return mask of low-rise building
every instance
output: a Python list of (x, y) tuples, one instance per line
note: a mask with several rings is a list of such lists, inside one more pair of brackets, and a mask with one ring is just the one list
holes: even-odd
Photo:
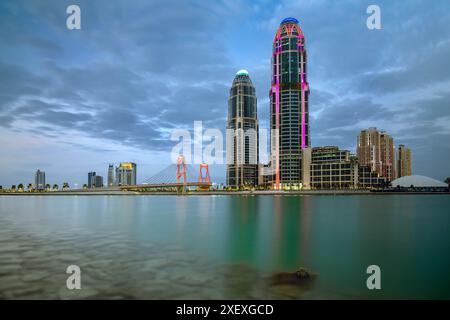
[(374, 189), (379, 188), (386, 187), (387, 179), (388, 178), (382, 177), (378, 172), (371, 170), (373, 169), (369, 166), (359, 165), (358, 168), (358, 188), (361, 189)]
[(316, 147), (312, 148), (311, 157), (310, 186), (311, 189), (356, 189), (358, 184), (358, 164), (355, 158), (351, 156), (350, 151), (346, 150), (341, 150), (335, 146), (326, 146), (324, 147)]

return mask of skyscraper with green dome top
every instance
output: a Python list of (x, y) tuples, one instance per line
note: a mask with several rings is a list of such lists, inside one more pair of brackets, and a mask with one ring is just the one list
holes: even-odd
[(257, 100), (255, 92), (255, 88), (250, 78), (248, 71), (244, 70), (239, 70), (236, 74), (231, 87), (228, 102), (227, 135), (227, 185), (239, 187), (246, 186), (250, 187), (258, 184), (258, 164), (259, 160), (258, 135)]

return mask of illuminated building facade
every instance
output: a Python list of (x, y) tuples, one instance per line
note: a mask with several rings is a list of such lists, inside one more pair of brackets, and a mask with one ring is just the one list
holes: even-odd
[(274, 38), (271, 66), (272, 64), (272, 73), (270, 95), (271, 153), (272, 168), (275, 170), (273, 186), (277, 190), (286, 186), (299, 185), (305, 183), (309, 176), (302, 171), (303, 166), (302, 155), (305, 149), (309, 148), (310, 144), (308, 99), (309, 93), (309, 86), (307, 80), (307, 72), (306, 68), (307, 58), (305, 47), (305, 38), (296, 18), (286, 18), (281, 23)]
[(257, 99), (255, 93), (255, 88), (246, 70), (239, 70), (235, 77), (230, 92), (228, 103), (227, 136), (227, 185), (232, 186), (254, 186), (258, 184), (258, 164), (259, 160), (258, 141)]
[(121, 186), (136, 185), (136, 179), (137, 175), (136, 168), (136, 164), (131, 162), (123, 162), (125, 163), (120, 163), (116, 168), (116, 185)]

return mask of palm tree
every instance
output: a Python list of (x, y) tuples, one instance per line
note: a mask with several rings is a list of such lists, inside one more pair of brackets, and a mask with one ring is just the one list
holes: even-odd
[(12, 185), (11, 187), (11, 191), (14, 192), (15, 192), (16, 188), (16, 185)]
[(52, 188), (51, 187), (50, 184), (46, 184), (45, 186), (45, 190), (48, 191)]
[(33, 191), (33, 187), (32, 183), (29, 183), (27, 187), (27, 189), (29, 192)]
[(58, 184), (54, 184), (53, 187), (53, 191), (58, 191), (59, 187)]
[(87, 184), (83, 184), (83, 189), (87, 189)]
[(24, 187), (22, 183), (21, 182), (18, 186), (18, 190), (19, 192), (23, 192)]
[(63, 182), (63, 185), (62, 190), (69, 190), (70, 188), (69, 183), (67, 182)]

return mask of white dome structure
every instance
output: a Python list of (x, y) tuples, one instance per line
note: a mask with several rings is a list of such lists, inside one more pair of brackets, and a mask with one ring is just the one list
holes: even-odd
[(411, 186), (418, 187), (447, 187), (449, 186), (445, 183), (428, 177), (419, 175), (412, 175), (410, 176), (406, 176), (396, 179), (391, 182), (392, 187), (397, 187), (397, 186), (410, 188), (409, 187)]

